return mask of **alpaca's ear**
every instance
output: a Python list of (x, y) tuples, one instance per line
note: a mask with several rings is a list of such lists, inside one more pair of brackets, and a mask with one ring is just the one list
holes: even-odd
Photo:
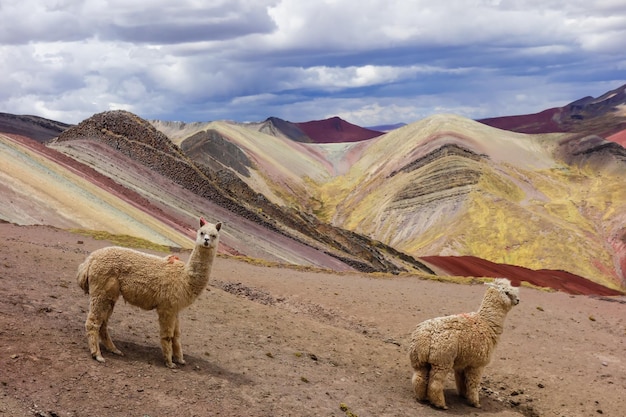
[(200, 219), (200, 227), (204, 226), (207, 222), (206, 221), (202, 216)]
[(223, 223), (219, 222), (215, 225), (216, 230), (219, 231), (221, 228), (222, 224)]

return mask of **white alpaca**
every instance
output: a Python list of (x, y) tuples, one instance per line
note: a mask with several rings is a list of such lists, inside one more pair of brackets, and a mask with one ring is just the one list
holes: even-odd
[(454, 370), (457, 389), (459, 395), (466, 398), (471, 406), (480, 407), (479, 396), (480, 381), (484, 368), (491, 360), (491, 356), (503, 330), (505, 317), (512, 307), (519, 303), (519, 289), (511, 286), (509, 279), (499, 278), (489, 285), (478, 312), (467, 313), (431, 319), (420, 323), (412, 333), (409, 354), (411, 364), (414, 370), (412, 382), (415, 393), (419, 401), (427, 400), (435, 407), (447, 409), (443, 390), (445, 379), (450, 371)]
[(114, 344), (108, 332), (107, 325), (116, 303), (120, 295), (129, 303), (146, 310), (156, 309), (159, 319), (161, 344), (166, 366), (170, 368), (176, 367), (172, 359), (179, 364), (185, 364), (180, 338), (179, 311), (188, 306), (196, 299), (207, 285), (218, 245), (221, 222), (214, 225), (201, 218), (194, 248), (186, 264), (174, 256), (160, 257), (121, 247), (108, 247), (93, 251), (78, 268), (77, 280), (81, 288), (90, 295), (90, 309), (85, 324), (88, 342), (92, 357), (100, 362), (104, 362), (99, 345), (99, 337), (107, 350), (119, 355), (124, 355)]

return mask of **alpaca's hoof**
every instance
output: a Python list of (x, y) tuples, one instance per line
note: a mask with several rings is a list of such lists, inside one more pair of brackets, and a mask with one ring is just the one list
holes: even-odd
[(170, 369), (177, 369), (177, 365), (172, 362), (167, 362), (166, 360), (165, 365), (166, 367)]
[(92, 355), (93, 359), (94, 359), (99, 362), (102, 363), (106, 362), (105, 361), (105, 359), (100, 355)]
[(479, 398), (475, 397), (473, 398), (467, 398), (467, 400), (468, 404), (472, 406), (477, 408), (481, 408), (480, 402)]
[(435, 402), (431, 400), (429, 400), (430, 405), (433, 407), (438, 409), (447, 410), (448, 408), (445, 402)]
[(113, 349), (115, 350), (111, 350), (111, 353), (121, 356), (125, 356), (123, 352), (118, 349)]
[(183, 358), (177, 359), (179, 358), (175, 358), (173, 361), (178, 364), (181, 365), (185, 365), (186, 363), (186, 362)]
[(431, 398), (429, 398), (428, 401), (432, 407), (439, 409), (446, 410), (449, 408), (447, 406), (444, 400), (442, 403), (441, 401), (436, 401)]

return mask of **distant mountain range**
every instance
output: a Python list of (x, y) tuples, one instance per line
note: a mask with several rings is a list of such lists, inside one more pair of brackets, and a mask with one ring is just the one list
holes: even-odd
[(45, 142), (57, 136), (65, 130), (72, 125), (47, 119), (41, 117), (28, 115), (17, 115), (5, 113), (0, 113), (0, 132), (25, 136), (29, 137), (40, 142)]
[(337, 118), (298, 124), (271, 117), (259, 123), (147, 121), (126, 111), (103, 111), (73, 126), (36, 117), (0, 114), (0, 190), (4, 198), (0, 205), (0, 219), (20, 224), (48, 224), (58, 227), (103, 230), (137, 235), (166, 245), (188, 247), (191, 228), (200, 214), (225, 223), (222, 252), (280, 262), (345, 271), (501, 276), (574, 293), (615, 294), (626, 290), (626, 187), (622, 186), (626, 170), (626, 149), (622, 146), (626, 122), (625, 85), (600, 97), (582, 99), (561, 108), (529, 115), (475, 121), (452, 115), (438, 115), (387, 131), (356, 126)]
[[(596, 98), (589, 96), (575, 101), (562, 107), (552, 108), (533, 114), (508, 116), (482, 119), (476, 120), (482, 123), (497, 128), (514, 132), (534, 134), (539, 133), (559, 133), (570, 132), (585, 135), (594, 134), (626, 146), (626, 84)], [(336, 143), (355, 142), (374, 138), (406, 125), (406, 123), (362, 127), (352, 124), (337, 117), (306, 122), (291, 122), (275, 117), (268, 117), (265, 121), (249, 124), (264, 133), (282, 136), (302, 143)], [(16, 115), (0, 112), (0, 132), (24, 135), (41, 142), (49, 140), (57, 136), (72, 125), (31, 115)], [(180, 125), (195, 125), (203, 123), (198, 122)]]
[(498, 128), (511, 131), (530, 134), (541, 133), (572, 132), (581, 135), (597, 135), (607, 139), (617, 135), (615, 140), (624, 146), (625, 144), (620, 133), (626, 129), (626, 84), (596, 98), (589, 96), (575, 101), (563, 107), (552, 108), (534, 114), (483, 119), (479, 122)]

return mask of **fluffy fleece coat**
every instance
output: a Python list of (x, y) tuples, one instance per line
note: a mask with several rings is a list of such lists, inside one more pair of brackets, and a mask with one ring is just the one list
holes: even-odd
[(485, 366), (490, 362), (493, 351), (503, 331), (505, 317), (512, 307), (519, 303), (519, 289), (511, 286), (509, 279), (499, 278), (489, 285), (478, 311), (431, 319), (420, 323), (412, 333), (409, 352), (410, 362), (414, 370), (412, 382), (415, 393), (419, 401), (427, 400), (435, 407), (447, 409), (444, 394), (444, 384), (449, 371), (454, 370), (457, 389), (459, 395), (466, 398), (471, 406), (480, 407), (479, 396), (480, 381)]
[(121, 295), (126, 302), (146, 310), (156, 309), (158, 314), (162, 350), (166, 366), (170, 368), (177, 367), (173, 362), (185, 364), (180, 337), (179, 311), (193, 303), (207, 285), (213, 262), (217, 252), (221, 223), (211, 224), (201, 218), (193, 250), (186, 264), (174, 256), (160, 257), (121, 247), (108, 247), (93, 251), (78, 268), (77, 280), (79, 285), (90, 297), (90, 308), (85, 324), (89, 348), (93, 358), (100, 362), (104, 362), (99, 345), (100, 338), (106, 350), (122, 356), (121, 350), (117, 349), (110, 337), (107, 326), (116, 302)]

